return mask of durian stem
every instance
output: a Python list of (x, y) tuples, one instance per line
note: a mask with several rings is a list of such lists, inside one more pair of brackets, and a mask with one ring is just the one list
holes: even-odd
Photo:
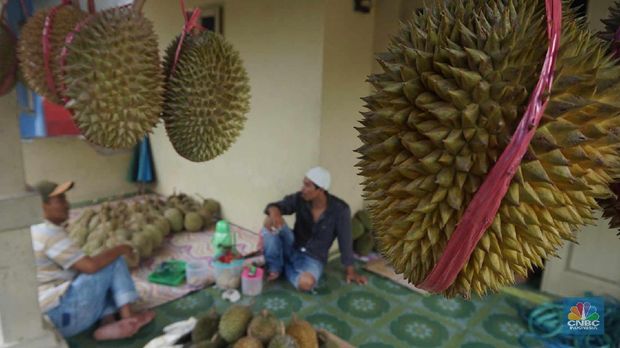
[(147, 0), (135, 0), (133, 6), (134, 11), (138, 12), (142, 12), (142, 10), (146, 1)]

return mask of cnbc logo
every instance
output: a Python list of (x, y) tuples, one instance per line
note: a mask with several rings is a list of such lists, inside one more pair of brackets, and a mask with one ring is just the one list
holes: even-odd
[(599, 298), (564, 298), (564, 314), (563, 333), (570, 335), (600, 335), (604, 334), (604, 301)]

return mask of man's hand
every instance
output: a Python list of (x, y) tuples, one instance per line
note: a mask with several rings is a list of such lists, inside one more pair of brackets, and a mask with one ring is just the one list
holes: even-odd
[(132, 245), (128, 244), (121, 244), (123, 245), (119, 245), (119, 247), (121, 250), (121, 255), (125, 256), (128, 258), (129, 258), (133, 257), (135, 253), (134, 248)]
[(357, 283), (355, 284), (363, 285), (367, 284), (367, 279), (365, 276), (358, 274), (355, 270), (353, 266), (348, 266), (346, 270), (346, 281), (348, 285), (352, 282)]
[(284, 225), (284, 219), (283, 219), (279, 208), (274, 206), (271, 206), (268, 210), (269, 215), (265, 218), (264, 226), (267, 230), (272, 231), (276, 231), (283, 227)]

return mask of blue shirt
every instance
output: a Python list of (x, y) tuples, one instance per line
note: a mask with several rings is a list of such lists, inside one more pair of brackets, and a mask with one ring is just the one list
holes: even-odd
[(353, 245), (351, 229), (351, 214), (349, 206), (340, 199), (327, 193), (327, 207), (315, 224), (312, 214), (312, 204), (302, 198), (301, 191), (297, 193), (285, 196), (281, 201), (271, 203), (266, 206), (265, 214), (271, 206), (278, 207), (283, 215), (297, 214), (293, 231), (295, 236), (294, 247), (322, 262), (327, 263), (329, 250), (334, 240), (338, 238), (342, 264), (346, 266), (353, 265)]

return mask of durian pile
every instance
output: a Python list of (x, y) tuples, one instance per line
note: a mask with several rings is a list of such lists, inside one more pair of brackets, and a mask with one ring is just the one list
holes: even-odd
[(221, 35), (210, 30), (191, 34), (185, 37), (175, 69), (172, 70), (179, 41), (178, 37), (169, 45), (164, 62), (167, 79), (165, 89), (165, 102), (162, 116), (164, 120), (168, 136), (177, 153), (187, 159), (196, 162), (208, 161), (225, 152), (236, 140), (243, 128), (246, 120), (245, 114), (249, 111), (250, 90), (248, 77), (237, 50)]
[(149, 197), (142, 201), (127, 202), (121, 201), (116, 203), (104, 202), (98, 211), (90, 208), (84, 210), (81, 215), (71, 222), (67, 229), (70, 236), (81, 247), (87, 255), (95, 255), (109, 248), (122, 244), (128, 244), (133, 246), (137, 252), (137, 258), (133, 260), (127, 260), (131, 267), (137, 266), (140, 260), (151, 256), (160, 245), (168, 234), (184, 231), (195, 232), (211, 228), (221, 217), (221, 208), (218, 202), (212, 199), (206, 199), (201, 203), (186, 194), (176, 194), (169, 197), (164, 201), (155, 196)]
[[(375, 91), (369, 96), (359, 131), (363, 146), (356, 151), (361, 154), (359, 168), (379, 250), (395, 269), (413, 284), (420, 284), (433, 268), (470, 201), (509, 141), (523, 113), (538, 78), (547, 48), (545, 2), (541, 0), (485, 0), (445, 1), (435, 0), (405, 24), (392, 40), (387, 52), (377, 56), (384, 72), (368, 77)], [(516, 275), (525, 276), (535, 266), (542, 267), (545, 259), (553, 255), (564, 242), (576, 240), (573, 232), (594, 221), (594, 213), (599, 207), (596, 200), (612, 197), (608, 184), (619, 176), (620, 72), (604, 43), (589, 31), (583, 23), (565, 5), (561, 42), (553, 88), (542, 120), (493, 221), (453, 283), (443, 294), (447, 296), (482, 294), (513, 283)]]
[(359, 210), (353, 217), (351, 222), (353, 245), (354, 252), (358, 255), (362, 256), (366, 256), (375, 250), (374, 235), (373, 237), (372, 226), (368, 212), (365, 210)]
[(0, 17), (0, 97), (10, 91), (15, 83), (16, 79), (16, 69), (17, 65), (16, 48), (16, 43), (14, 38), (8, 27), (3, 23), (3, 19)]
[(315, 348), (329, 346), (327, 340), (321, 333), (316, 331), (309, 322), (300, 319), (294, 314), (288, 326), (266, 310), (261, 311), (258, 315), (254, 316), (249, 306), (233, 305), (226, 310), (221, 316), (213, 309), (199, 317), (196, 325), (192, 333), (192, 348), (222, 348), (226, 347), (241, 348)]

